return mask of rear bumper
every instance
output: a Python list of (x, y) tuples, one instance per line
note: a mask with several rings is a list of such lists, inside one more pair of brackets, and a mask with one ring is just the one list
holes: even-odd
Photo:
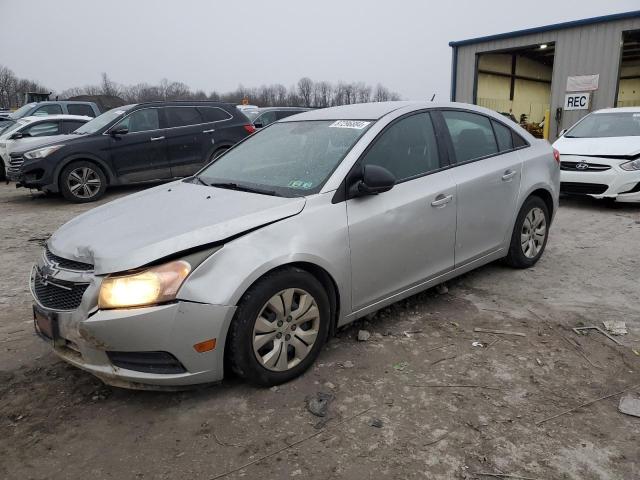
[(612, 168), (603, 172), (593, 172), (587, 171), (583, 172), (565, 171), (561, 171), (561, 185), (560, 192), (565, 194), (584, 195), (588, 195), (595, 198), (611, 198), (618, 202), (640, 202), (640, 171), (626, 171), (621, 169), (618, 165), (614, 165)]
[[(109, 385), (138, 389), (180, 389), (190, 385), (217, 382), (223, 380), (224, 368), (223, 362), (226, 331), (235, 311), (235, 307), (178, 301), (172, 304), (144, 308), (98, 311), (79, 322), (73, 313), (58, 312), (58, 325), (60, 337), (54, 346), (54, 353), (69, 363), (93, 374)], [(165, 352), (176, 358), (182, 368), (178, 373), (151, 373), (145, 368), (135, 369), (116, 366), (112, 360), (115, 355), (106, 352)], [(217, 340), (215, 349), (199, 354), (194, 348), (194, 344), (213, 338)]]

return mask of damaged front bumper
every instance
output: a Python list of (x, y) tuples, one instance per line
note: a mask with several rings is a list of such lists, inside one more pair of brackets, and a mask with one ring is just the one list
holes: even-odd
[[(30, 285), (35, 300), (34, 315), (49, 318), (56, 326), (49, 332), (43, 332), (36, 321), (36, 330), (51, 342), (54, 352), (65, 361), (93, 374), (109, 385), (138, 389), (180, 389), (191, 385), (218, 382), (224, 378), (224, 349), (226, 333), (235, 311), (233, 306), (215, 305), (178, 300), (172, 303), (155, 306), (125, 309), (101, 310), (97, 309), (97, 300), (101, 279), (90, 272), (73, 272), (52, 268), (44, 257), (32, 270)], [(80, 285), (83, 290), (80, 305), (73, 309), (61, 308), (70, 305), (61, 301), (52, 308), (55, 294), (66, 295), (64, 301), (71, 297), (74, 285)], [(215, 338), (215, 348), (201, 353), (195, 350), (195, 345)]]

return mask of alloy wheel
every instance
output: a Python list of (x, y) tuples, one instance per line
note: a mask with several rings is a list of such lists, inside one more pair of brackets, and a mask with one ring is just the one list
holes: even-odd
[(70, 172), (67, 179), (67, 185), (71, 193), (78, 198), (87, 199), (96, 195), (99, 191), (102, 185), (101, 179), (98, 174), (94, 169), (84, 166), (75, 169)]
[(298, 365), (311, 351), (319, 334), (320, 324), (320, 313), (315, 298), (304, 290), (296, 288), (289, 288), (276, 294), (264, 305), (255, 321), (253, 332), (253, 349), (257, 359), (264, 368), (273, 371), (286, 371)]
[(539, 208), (535, 207), (529, 211), (524, 220), (522, 227), (520, 240), (523, 254), (528, 258), (535, 258), (543, 248), (547, 232), (546, 223), (546, 218), (544, 212)]

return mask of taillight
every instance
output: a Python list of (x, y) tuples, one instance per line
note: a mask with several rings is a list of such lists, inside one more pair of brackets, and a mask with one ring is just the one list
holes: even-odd
[(243, 128), (250, 134), (254, 133), (256, 130), (255, 126), (252, 124), (247, 124), (243, 125)]
[(553, 151), (554, 158), (557, 163), (560, 164), (560, 154), (558, 150), (554, 148)]

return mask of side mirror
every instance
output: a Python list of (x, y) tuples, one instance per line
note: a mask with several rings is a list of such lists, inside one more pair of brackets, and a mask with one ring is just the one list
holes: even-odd
[(263, 128), (263, 126), (264, 126), (262, 122), (257, 122), (253, 124), (256, 129)]
[(22, 133), (21, 133), (18, 132), (11, 135), (10, 139), (15, 140), (23, 138), (25, 135)]
[(377, 165), (365, 165), (363, 169), (362, 179), (355, 184), (357, 194), (362, 195), (373, 195), (385, 192), (391, 189), (396, 184), (396, 178), (392, 173), (385, 168)]
[(111, 130), (110, 133), (113, 136), (124, 135), (129, 133), (129, 129), (127, 127), (123, 126), (119, 126)]
[(559, 137), (565, 136), (564, 135), (567, 131), (567, 129), (562, 129), (560, 133), (559, 132)]

